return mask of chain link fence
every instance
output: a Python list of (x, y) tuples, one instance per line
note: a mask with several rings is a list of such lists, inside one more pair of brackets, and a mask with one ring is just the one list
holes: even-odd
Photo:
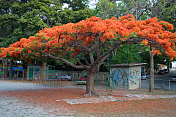
[[(174, 81), (170, 80), (167, 76), (165, 79), (159, 79), (155, 78), (154, 81), (154, 87), (155, 89), (164, 90), (176, 91), (176, 81)], [(149, 87), (149, 85), (150, 79), (148, 79), (140, 81), (142, 82), (141, 88), (144, 89), (148, 89)]]

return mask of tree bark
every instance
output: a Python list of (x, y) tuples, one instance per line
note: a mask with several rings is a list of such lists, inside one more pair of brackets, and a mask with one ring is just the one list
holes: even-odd
[(154, 56), (150, 51), (150, 80), (149, 87), (149, 91), (152, 92), (154, 91), (154, 57), (152, 56)]
[(169, 74), (170, 70), (170, 60), (168, 60), (167, 71)]
[(87, 97), (95, 96), (99, 97), (99, 96), (94, 90), (94, 86), (93, 88), (94, 82), (94, 76), (96, 72), (97, 71), (93, 68), (89, 68), (91, 69), (87, 70), (88, 76), (86, 83), (86, 92), (84, 96)]

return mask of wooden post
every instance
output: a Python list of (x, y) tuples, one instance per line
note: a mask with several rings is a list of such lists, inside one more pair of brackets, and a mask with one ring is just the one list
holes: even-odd
[[(153, 53), (150, 52), (150, 80), (149, 87), (149, 91), (152, 92), (154, 91), (154, 57)], [(150, 51), (152, 51), (152, 46), (151, 48), (152, 45), (150, 41)]]

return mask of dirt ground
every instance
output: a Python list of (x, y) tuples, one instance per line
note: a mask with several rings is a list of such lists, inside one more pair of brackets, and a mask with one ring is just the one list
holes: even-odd
[[(153, 93), (149, 93), (148, 90), (115, 90), (109, 95), (104, 95), (104, 97), (95, 97), (87, 98), (83, 97), (84, 92), (85, 94), (85, 89), (76, 88), (67, 88), (61, 87), (63, 88), (38, 89), (34, 90), (7, 91), (0, 92), (0, 96), (12, 97), (16, 99), (19, 99), (21, 103), (25, 102), (25, 103), (33, 106), (34, 107), (41, 107), (48, 113), (48, 117), (70, 116), (83, 117), (91, 116), (94, 117), (115, 117), (119, 116), (126, 117), (163, 117), (176, 117), (176, 93), (167, 91), (158, 91), (158, 90)], [(44, 115), (41, 117), (45, 117)], [(85, 100), (82, 102), (80, 101)]]

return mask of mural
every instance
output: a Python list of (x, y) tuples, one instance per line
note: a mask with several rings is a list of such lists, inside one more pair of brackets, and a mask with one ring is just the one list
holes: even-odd
[(123, 89), (126, 87), (127, 89), (127, 81), (128, 83), (127, 78), (127, 73), (125, 69), (121, 68), (113, 68), (115, 69), (111, 69), (111, 75), (110, 76), (111, 80), (110, 84), (111, 86)]
[(135, 89), (135, 88), (139, 88), (140, 81), (141, 75), (141, 67), (133, 67), (129, 68), (129, 84), (130, 88)]
[(140, 82), (141, 76), (141, 66), (131, 66), (133, 67), (119, 68), (112, 68), (110, 73), (110, 77), (111, 81), (110, 82), (110, 86), (115, 87), (113, 88), (128, 89), (135, 89), (140, 88), (140, 86), (141, 80)]

